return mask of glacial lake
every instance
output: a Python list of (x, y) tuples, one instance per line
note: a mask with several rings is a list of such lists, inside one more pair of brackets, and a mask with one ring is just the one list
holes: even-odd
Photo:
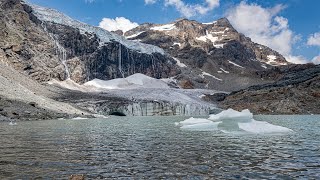
[(218, 131), (206, 131), (202, 132), (182, 130), (173, 124), (186, 119), (186, 117), (112, 117), (105, 119), (61, 120), (25, 122), (20, 122), (15, 126), (11, 126), (7, 123), (0, 123), (0, 179), (66, 179), (73, 174), (84, 174), (87, 179), (320, 179), (320, 115), (312, 116), (255, 116), (255, 120), (260, 120), (292, 129), (294, 133), (278, 134), (251, 134), (225, 133)]

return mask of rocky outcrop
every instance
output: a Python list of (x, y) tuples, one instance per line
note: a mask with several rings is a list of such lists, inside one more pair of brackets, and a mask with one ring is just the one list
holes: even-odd
[(280, 79), (275, 83), (253, 86), (246, 89), (234, 92), (225, 98), (226, 99), (219, 104), (223, 108), (233, 108), (238, 110), (249, 109), (254, 113), (269, 114), (320, 114), (320, 109), (319, 111), (320, 103), (320, 66), (312, 65), (311, 64), (302, 66), (298, 65), (290, 66), (286, 68), (279, 68)]

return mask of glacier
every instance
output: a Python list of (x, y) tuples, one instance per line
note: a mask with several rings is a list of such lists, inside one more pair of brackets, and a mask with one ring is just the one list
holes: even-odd
[(49, 8), (47, 8), (32, 4), (28, 2), (26, 3), (32, 8), (33, 12), (34, 15), (40, 20), (46, 22), (51, 22), (53, 23), (65, 25), (79, 29), (81, 33), (85, 34), (85, 32), (89, 33), (90, 34), (96, 34), (98, 38), (99, 38), (101, 42), (100, 44), (102, 47), (104, 43), (107, 43), (112, 41), (116, 41), (130, 49), (143, 53), (148, 54), (159, 53), (163, 55), (165, 54), (164, 50), (156, 46), (141, 43), (136, 41), (132, 41), (128, 40), (124, 37), (117, 35), (106, 30), (102, 28), (86, 24), (82, 22), (75, 20), (64, 14), (56, 10)]
[[(112, 98), (116, 98), (127, 99), (122, 102), (108, 102), (100, 103), (100, 101), (93, 106), (89, 105), (91, 111), (104, 115), (108, 115), (114, 112), (119, 112), (129, 116), (145, 116), (166, 115), (189, 116), (201, 116), (208, 115), (212, 112), (221, 111), (216, 105), (205, 101), (201, 98), (204, 94), (213, 94), (220, 91), (205, 89), (185, 89), (171, 88), (168, 84), (174, 81), (173, 79), (157, 79), (138, 73), (125, 78), (120, 78), (106, 81), (97, 79), (93, 80), (81, 85), (76, 83), (70, 79), (64, 81), (50, 80), (49, 84), (76, 91), (80, 91), (86, 93), (93, 93), (104, 94)], [(82, 106), (81, 102), (79, 105)]]

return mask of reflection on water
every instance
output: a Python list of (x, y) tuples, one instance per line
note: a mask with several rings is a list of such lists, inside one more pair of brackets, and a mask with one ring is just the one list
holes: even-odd
[(10, 178), (15, 179), (34, 179), (38, 178), (65, 179), (72, 174), (85, 174), (88, 179), (111, 178), (117, 179), (121, 178), (128, 179), (155, 178), (174, 179), (178, 178), (189, 179), (240, 179), (244, 178), (263, 179), (301, 178), (316, 179), (320, 176), (320, 116), (256, 116), (255, 120), (262, 120), (292, 129), (295, 133), (280, 135), (227, 134), (216, 131), (195, 132), (183, 130), (175, 126), (174, 122), (183, 121), (186, 117), (113, 117), (108, 119), (66, 120), (31, 122), (19, 122), (17, 126), (11, 126), (7, 123), (0, 123), (0, 179)]

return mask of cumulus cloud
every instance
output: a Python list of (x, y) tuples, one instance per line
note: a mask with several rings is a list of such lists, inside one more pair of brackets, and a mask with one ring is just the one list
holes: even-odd
[(145, 4), (153, 4), (158, 0), (145, 0)]
[(320, 32), (318, 32), (316, 33), (311, 35), (308, 39), (307, 44), (311, 46), (320, 46)]
[(286, 60), (292, 63), (297, 64), (303, 64), (310, 63), (310, 61), (304, 57), (303, 56), (299, 56), (287, 55), (289, 56), (285, 56)]
[(314, 64), (320, 64), (320, 55), (315, 57), (314, 57), (312, 61)]
[[(219, 6), (220, 1), (218, 0), (203, 0), (205, 1), (201, 4), (190, 4), (186, 3), (182, 0), (164, 0), (165, 7), (166, 6), (172, 6), (176, 8), (180, 13), (181, 15), (186, 17), (189, 18), (195, 16), (199, 14), (203, 15), (207, 13), (215, 8)], [(152, 4), (156, 2), (158, 0), (145, 0), (145, 4)]]
[(251, 38), (254, 42), (265, 45), (277, 51), (286, 57), (287, 60), (294, 63), (304, 63), (308, 62), (304, 57), (300, 56), (293, 56), (291, 51), (293, 45), (298, 38), (289, 27), (287, 18), (277, 15), (286, 7), (280, 4), (274, 7), (270, 8), (265, 8), (257, 4), (248, 4), (245, 0), (238, 5), (228, 10), (226, 15), (229, 20), (234, 27), (240, 32)]
[(104, 17), (100, 23), (99, 22), (99, 27), (100, 27), (109, 31), (123, 30), (121, 31), (125, 32), (128, 31), (138, 26), (138, 23), (132, 22), (129, 20), (123, 17), (116, 17), (115, 19), (105, 18)]
[(283, 17), (276, 15), (284, 8), (282, 5), (278, 5), (272, 8), (264, 8), (256, 4), (248, 4), (245, 2), (241, 2), (239, 5), (231, 9), (227, 13), (227, 17), (236, 29), (242, 33), (249, 37), (254, 41), (261, 44), (268, 46), (276, 50), (285, 55), (289, 55), (291, 51), (291, 47), (294, 38), (293, 33), (289, 28), (287, 19)]

